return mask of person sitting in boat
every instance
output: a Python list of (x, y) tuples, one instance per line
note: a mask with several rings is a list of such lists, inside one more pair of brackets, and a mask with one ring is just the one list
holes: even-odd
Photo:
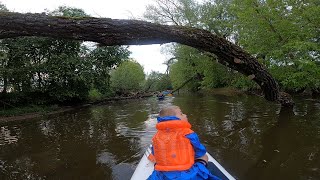
[(163, 93), (159, 93), (158, 95), (157, 93), (157, 96), (159, 100), (163, 100), (165, 97)]
[(154, 170), (147, 180), (166, 180), (173, 179), (182, 180), (186, 179), (191, 180), (199, 180), (203, 179), (218, 180), (221, 179), (210, 173), (206, 166), (208, 162), (208, 157), (206, 154), (206, 150), (205, 146), (201, 144), (197, 134), (191, 130), (191, 125), (188, 121), (186, 115), (182, 113), (181, 109), (177, 106), (171, 106), (162, 109), (159, 114), (157, 126), (156, 124), (157, 131), (152, 140), (152, 154), (147, 158), (151, 161), (155, 162)]
[(162, 94), (166, 96), (172, 96), (172, 90), (166, 89), (168, 90), (163, 91)]
[(166, 90), (161, 93), (164, 95), (166, 95), (170, 93)]

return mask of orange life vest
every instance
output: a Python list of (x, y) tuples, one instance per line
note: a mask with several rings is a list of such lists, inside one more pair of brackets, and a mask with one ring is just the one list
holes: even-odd
[(190, 169), (194, 163), (195, 152), (191, 143), (189, 139), (184, 136), (191, 133), (193, 133), (191, 126), (188, 121), (178, 120), (171, 120), (158, 123), (156, 127), (158, 130), (152, 140), (153, 141), (154, 155), (156, 163), (155, 169), (159, 171), (180, 171)]

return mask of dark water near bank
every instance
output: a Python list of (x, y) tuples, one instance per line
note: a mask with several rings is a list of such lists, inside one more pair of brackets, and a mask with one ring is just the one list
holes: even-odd
[(293, 111), (280, 110), (280, 107), (261, 98), (249, 96), (230, 96), (217, 95), (213, 96), (179, 96), (158, 101), (154, 98), (111, 103), (106, 105), (85, 108), (37, 119), (6, 123), (0, 123), (0, 179), (114, 179), (125, 180), (130, 178), (146, 147), (150, 142), (155, 131), (156, 115), (160, 108), (169, 104), (178, 105), (187, 114), (195, 132), (197, 132), (202, 142), (206, 145), (208, 151), (215, 158), (234, 176), (238, 179), (263, 179), (294, 179), (307, 180), (320, 179), (320, 100), (310, 99), (295, 99), (297, 104)]

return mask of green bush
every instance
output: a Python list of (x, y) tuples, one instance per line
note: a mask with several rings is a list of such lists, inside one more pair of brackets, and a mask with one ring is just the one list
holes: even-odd
[(114, 90), (116, 92), (119, 94), (127, 94), (131, 92), (136, 92), (143, 89), (142, 88), (144, 83), (145, 78), (145, 74), (144, 73), (143, 68), (139, 63), (132, 60), (129, 60), (124, 62), (111, 73), (111, 86)]
[(304, 90), (305, 89), (319, 89), (320, 87), (320, 66), (318, 65), (314, 62), (305, 62), (303, 63), (299, 62), (294, 65), (288, 66), (274, 66), (270, 68), (270, 71), (275, 78), (278, 82), (280, 86), (280, 88), (286, 91), (293, 92), (299, 92)]
[(254, 81), (249, 79), (248, 77), (238, 74), (238, 76), (234, 78), (231, 82), (230, 86), (232, 87), (246, 91), (255, 89), (259, 89), (258, 83), (257, 85)]
[(92, 101), (101, 100), (102, 98), (102, 94), (96, 89), (94, 88), (90, 90), (89, 93), (88, 97), (90, 101)]

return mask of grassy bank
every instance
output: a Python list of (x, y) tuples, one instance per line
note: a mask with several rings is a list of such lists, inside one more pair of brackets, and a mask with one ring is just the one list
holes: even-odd
[[(65, 106), (51, 105), (46, 106), (32, 105), (19, 107), (15, 107), (3, 109), (0, 110), (0, 119), (4, 119), (8, 117), (20, 116), (24, 116), (29, 117), (39, 116), (47, 114), (51, 114), (63, 112), (70, 110), (74, 108), (86, 106), (91, 105), (103, 104), (112, 101), (127, 100), (132, 99), (136, 99), (149, 97), (153, 96), (153, 93), (145, 93), (143, 94), (134, 94), (130, 96), (120, 96), (105, 98), (100, 97), (100, 98), (95, 99), (91, 99), (88, 101), (83, 102), (72, 105)], [(21, 118), (20, 117), (16, 119), (23, 119)]]
[(0, 117), (5, 117), (16, 116), (31, 113), (46, 113), (57, 110), (60, 108), (56, 105), (47, 106), (29, 105), (31, 106), (21, 107), (17, 107), (8, 109), (4, 109), (0, 110)]

